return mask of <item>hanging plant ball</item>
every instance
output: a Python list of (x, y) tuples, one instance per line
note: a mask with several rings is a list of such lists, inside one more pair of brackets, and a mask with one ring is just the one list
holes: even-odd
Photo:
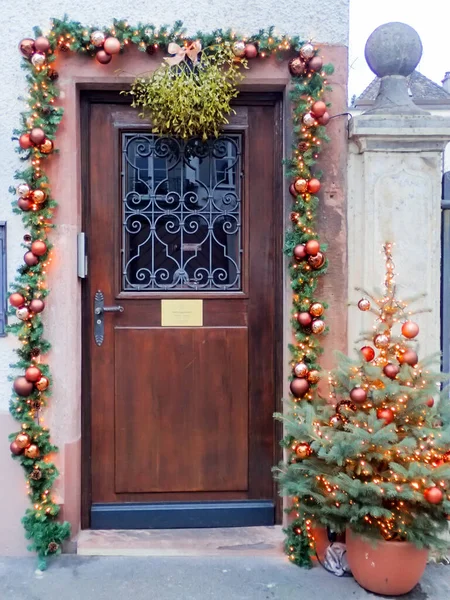
[(353, 402), (358, 403), (362, 403), (366, 401), (367, 397), (367, 393), (363, 388), (359, 387), (354, 387), (350, 392), (350, 397)]
[(241, 58), (245, 56), (245, 52), (246, 44), (241, 40), (237, 41), (232, 44), (232, 48), (233, 54), (237, 57)]
[(325, 256), (323, 253), (319, 252), (314, 256), (309, 256), (308, 259), (308, 263), (314, 270), (318, 270), (319, 269), (324, 265), (325, 261)]
[(16, 310), (16, 314), (17, 318), (23, 321), (28, 320), (30, 317), (30, 312), (27, 306), (22, 306)]
[(318, 123), (323, 126), (326, 126), (330, 120), (331, 117), (330, 116), (328, 112), (325, 112), (322, 116), (317, 119)]
[(309, 240), (305, 245), (306, 254), (314, 256), (318, 254), (320, 250), (320, 243), (316, 240)]
[(314, 115), (313, 114), (309, 112), (304, 115), (302, 120), (304, 125), (307, 127), (311, 127), (315, 125), (316, 120)]
[(359, 300), (358, 304), (358, 308), (362, 311), (367, 311), (370, 309), (371, 305), (369, 300), (365, 298), (363, 298)]
[(96, 56), (96, 60), (101, 64), (107, 64), (112, 61), (112, 56), (103, 50), (101, 50), (97, 52)]
[(45, 53), (49, 51), (50, 49), (50, 44), (49, 40), (45, 37), (44, 36), (41, 36), (37, 37), (34, 43), (36, 51), (38, 52)]
[(325, 322), (319, 319), (317, 319), (312, 322), (311, 328), (313, 333), (317, 335), (322, 334), (325, 329)]
[(23, 453), (23, 449), (18, 446), (16, 441), (13, 441), (10, 445), (10, 450), (13, 455), (17, 456)]
[(31, 200), (36, 204), (41, 204), (45, 202), (46, 200), (46, 195), (44, 191), (40, 189), (36, 189), (31, 192)]
[(33, 205), (32, 201), (28, 198), (19, 198), (17, 202), (17, 205), (21, 210), (26, 212), (30, 210), (33, 206)]
[(42, 392), (43, 391), (45, 391), (48, 387), (50, 382), (49, 381), (47, 377), (43, 376), (35, 383), (37, 389)]
[(28, 184), (24, 183), (22, 183), (18, 185), (16, 189), (18, 195), (23, 198), (23, 197), (27, 196), (30, 192), (30, 188)]
[(35, 145), (39, 145), (43, 143), (45, 139), (45, 133), (43, 129), (39, 127), (34, 127), (31, 131), (29, 135), (31, 143)]
[(24, 257), (24, 261), (27, 266), (36, 266), (39, 262), (39, 258), (35, 255), (30, 251), (29, 251), (25, 253)]
[(293, 252), (295, 259), (299, 261), (305, 259), (307, 256), (306, 250), (304, 244), (299, 244), (294, 247), (294, 248)]
[(53, 150), (54, 146), (53, 141), (47, 138), (46, 138), (43, 143), (39, 146), (39, 151), (43, 154), (50, 154)]
[(26, 38), (21, 40), (19, 44), (19, 49), (23, 56), (29, 59), (30, 59), (36, 50), (34, 40), (30, 38)]
[(325, 113), (327, 108), (325, 102), (321, 101), (318, 101), (314, 102), (311, 108), (312, 113), (318, 118), (323, 116)]
[(430, 397), (426, 402), (426, 405), (430, 408), (432, 408), (434, 405), (434, 398)]
[(315, 56), (309, 61), (308, 66), (309, 70), (316, 72), (321, 70), (323, 65), (323, 61), (319, 56)]
[(38, 367), (34, 366), (29, 366), (31, 367), (28, 367), (25, 373), (25, 378), (30, 382), (34, 383), (38, 381), (42, 376), (42, 373)]
[(295, 450), (296, 457), (300, 459), (304, 459), (312, 455), (312, 450), (310, 444), (306, 442), (301, 442), (297, 444), (296, 443), (294, 452)]
[(400, 370), (398, 366), (390, 363), (388, 363), (388, 364), (384, 366), (383, 371), (384, 374), (389, 378), (393, 380), (395, 379), (398, 374)]
[(114, 55), (119, 53), (121, 49), (121, 44), (119, 40), (117, 38), (113, 37), (108, 37), (105, 41), (103, 47), (106, 52), (111, 55)]
[(249, 59), (251, 59), (256, 58), (258, 54), (258, 50), (256, 45), (252, 43), (249, 43), (245, 45), (245, 57)]
[(102, 47), (105, 41), (105, 36), (102, 31), (97, 30), (93, 32), (92, 31), (90, 38), (91, 43), (96, 47)]
[(308, 366), (304, 363), (297, 363), (294, 367), (294, 372), (295, 376), (301, 378), (305, 378), (308, 374)]
[(36, 459), (40, 456), (40, 452), (38, 446), (35, 444), (31, 444), (31, 445), (27, 447), (24, 451), (24, 455), (28, 458), (32, 459)]
[(306, 68), (305, 62), (299, 57), (294, 57), (296, 58), (293, 58), (289, 61), (288, 66), (290, 72), (292, 76), (297, 77), (301, 76), (304, 72)]
[(294, 183), (295, 191), (296, 189), (297, 193), (301, 194), (306, 192), (308, 188), (308, 181), (303, 178), (298, 178)]
[(322, 304), (317, 302), (312, 304), (309, 311), (312, 316), (317, 317), (321, 317), (324, 312), (324, 308)]
[(13, 387), (16, 394), (22, 397), (26, 397), (32, 394), (34, 387), (33, 383), (29, 382), (24, 376), (18, 376), (14, 381)]
[(306, 43), (301, 47), (300, 51), (300, 55), (303, 59), (307, 60), (311, 59), (314, 55), (314, 46), (310, 43)]
[(418, 362), (418, 357), (417, 353), (413, 350), (412, 349), (408, 349), (404, 352), (399, 354), (398, 359), (401, 365), (402, 364), (407, 364), (411, 366), (415, 366)]
[(407, 321), (403, 323), (401, 330), (403, 336), (409, 339), (413, 339), (414, 338), (418, 335), (419, 331), (419, 327), (415, 322), (411, 321)]
[(312, 315), (308, 312), (302, 312), (297, 315), (297, 319), (298, 323), (304, 327), (309, 327), (311, 324), (313, 320)]
[(27, 447), (31, 444), (31, 439), (29, 435), (27, 433), (21, 432), (16, 436), (15, 441), (17, 445), (20, 449), (23, 449)]
[(41, 53), (36, 53), (32, 56), (31, 61), (34, 67), (40, 67), (44, 65), (46, 61), (46, 55)]
[(15, 292), (10, 295), (9, 299), (9, 303), (14, 307), (18, 308), (24, 305), (25, 303), (25, 299), (23, 295), (19, 293)]
[(375, 355), (375, 351), (369, 346), (364, 346), (360, 350), (366, 362), (370, 362), (374, 359)]
[(27, 149), (31, 148), (32, 144), (30, 137), (30, 134), (26, 133), (22, 134), (19, 138), (19, 144), (22, 149)]
[(315, 178), (312, 178), (312, 179), (308, 181), (308, 191), (312, 194), (316, 194), (320, 191), (321, 184), (319, 180)]
[(388, 335), (384, 334), (379, 334), (374, 337), (374, 345), (379, 349), (383, 349), (388, 347), (389, 345), (390, 339)]
[(424, 491), (424, 494), (425, 500), (431, 504), (440, 504), (442, 501), (444, 496), (443, 492), (439, 487), (435, 486), (428, 488)]
[(309, 389), (309, 384), (307, 380), (303, 378), (294, 378), (291, 383), (290, 386), (291, 393), (297, 398), (301, 398), (305, 396)]
[(36, 256), (42, 256), (46, 254), (47, 250), (47, 246), (44, 241), (40, 240), (36, 240), (32, 243), (31, 248), (31, 252)]
[(319, 382), (320, 378), (320, 372), (317, 370), (311, 370), (308, 374), (307, 378), (310, 384), (316, 384)]
[(393, 411), (389, 408), (381, 408), (377, 410), (377, 418), (385, 421), (386, 425), (391, 424), (394, 420), (394, 415)]
[(39, 298), (34, 298), (29, 304), (29, 309), (34, 313), (41, 313), (45, 308), (45, 304), (43, 300)]

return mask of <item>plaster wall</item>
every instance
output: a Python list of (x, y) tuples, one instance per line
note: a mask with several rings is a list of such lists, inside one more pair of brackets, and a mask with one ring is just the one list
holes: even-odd
[[(132, 80), (132, 76), (155, 67), (159, 60), (131, 50), (105, 67), (81, 57), (64, 55), (56, 66), (60, 74), (61, 103), (66, 112), (58, 133), (57, 146), (62, 153), (52, 158), (49, 171), (54, 196), (60, 203), (53, 240), (57, 249), (49, 278), (52, 296), (45, 313), (46, 334), (55, 349), (48, 357), (54, 378), (52, 406), (45, 416), (61, 452), (57, 459), (61, 475), (57, 489), (65, 517), (72, 522), (75, 534), (79, 524), (81, 373), (81, 342), (80, 284), (76, 275), (76, 234), (80, 230), (81, 214), (78, 95), (79, 86), (88, 83), (100, 86), (120, 83), (116, 70), (123, 69), (128, 72), (120, 77), (124, 84)], [(126, 17), (130, 22), (147, 21), (163, 24), (182, 19), (191, 31), (231, 26), (246, 34), (273, 23), (280, 32), (295, 33), (334, 45), (324, 49), (325, 60), (335, 63), (337, 73), (329, 80), (334, 89), (331, 99), (334, 113), (344, 112), (346, 106), (348, 13), (348, 0), (326, 0), (276, 3), (270, 0), (262, 5), (257, 1), (220, 3), (204, 0), (191, 5), (176, 0), (169, 5), (148, 9), (148, 2), (126, 0), (95, 3), (80, 0), (70, 12), (70, 17), (88, 24), (107, 24), (115, 17)], [(23, 5), (20, 16), (12, 2), (3, 7), (3, 19), (8, 25), (5, 43), (3, 80), (5, 84), (1, 87), (2, 113), (0, 117), (0, 154), (4, 162), (0, 174), (0, 189), (3, 200), (0, 206), (0, 220), (8, 221), (8, 278), (12, 278), (24, 252), (20, 244), (23, 233), (20, 218), (12, 216), (8, 188), (13, 183), (14, 172), (20, 165), (14, 152), (15, 142), (10, 141), (12, 129), (16, 126), (24, 103), (16, 97), (26, 92), (17, 45), (19, 40), (32, 34), (32, 25), (48, 26), (50, 16), (62, 17), (67, 7), (62, 0)], [(346, 135), (344, 119), (335, 119), (330, 126), (331, 143), (324, 154), (325, 177), (320, 229), (334, 256), (322, 292), (333, 308), (327, 313), (332, 332), (327, 341), (328, 348), (345, 346), (345, 320), (340, 309), (346, 299), (346, 218), (344, 205), (346, 170)], [(22, 471), (11, 459), (8, 450), (7, 433), (18, 428), (7, 412), (10, 393), (9, 364), (13, 359), (14, 337), (0, 338), (0, 457), (0, 467), (10, 492), (1, 499), (0, 524), (0, 554), (22, 554), (26, 546), (20, 521), (27, 503)], [(268, 60), (263, 63), (254, 62), (247, 76), (248, 85), (265, 83), (284, 90), (289, 80), (286, 67)], [(289, 316), (290, 292), (286, 281), (285, 348), (290, 338)], [(289, 112), (286, 116), (286, 144), (289, 144)], [(323, 360), (330, 366), (331, 350)], [(290, 196), (285, 193), (287, 207)]]

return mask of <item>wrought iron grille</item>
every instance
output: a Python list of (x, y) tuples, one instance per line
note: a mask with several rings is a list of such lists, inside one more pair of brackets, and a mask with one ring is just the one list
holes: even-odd
[(127, 291), (182, 291), (186, 290), (241, 291), (242, 233), (241, 166), (242, 138), (240, 134), (225, 134), (218, 138), (205, 141), (195, 138), (185, 141), (170, 137), (162, 137), (152, 134), (122, 133), (123, 224), (122, 235), (122, 290)]

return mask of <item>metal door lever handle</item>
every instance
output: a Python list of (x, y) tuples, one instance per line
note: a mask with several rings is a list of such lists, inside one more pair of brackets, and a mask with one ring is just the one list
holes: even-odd
[(123, 312), (124, 310), (123, 306), (118, 305), (117, 306), (103, 307), (98, 306), (95, 310), (95, 315), (99, 315), (105, 312)]
[(100, 290), (95, 293), (94, 300), (94, 338), (97, 345), (100, 346), (103, 344), (104, 338), (104, 313), (118, 312), (122, 313), (124, 309), (121, 305), (113, 306), (104, 306), (104, 295)]

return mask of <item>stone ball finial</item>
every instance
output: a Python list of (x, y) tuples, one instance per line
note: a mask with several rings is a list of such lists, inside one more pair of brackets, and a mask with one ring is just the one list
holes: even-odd
[(385, 76), (398, 75), (406, 77), (414, 71), (418, 64), (421, 58), (423, 49), (420, 37), (416, 31), (410, 26), (404, 23), (398, 22), (391, 22), (382, 25), (375, 29), (367, 40), (365, 48), (365, 57), (368, 64), (372, 71), (380, 78)]

